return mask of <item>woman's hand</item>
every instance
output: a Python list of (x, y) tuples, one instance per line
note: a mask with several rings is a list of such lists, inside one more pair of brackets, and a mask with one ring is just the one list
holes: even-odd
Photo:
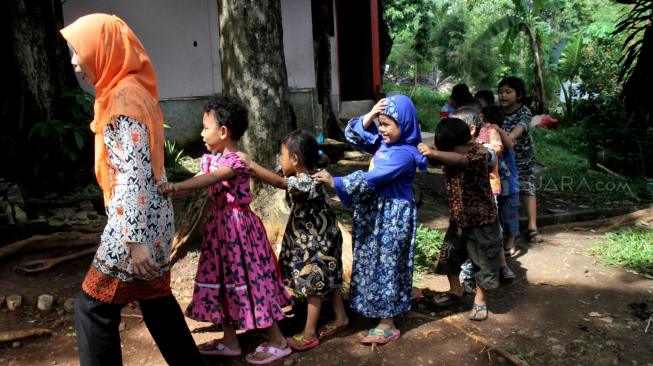
[(437, 151), (436, 149), (427, 145), (423, 143), (419, 143), (417, 147), (418, 151), (424, 156), (428, 158), (434, 158), (434, 156)]
[(132, 261), (132, 273), (138, 277), (145, 279), (149, 279), (158, 276), (158, 267), (152, 258), (148, 244), (129, 242), (126, 244), (128, 245)]
[(312, 175), (312, 179), (313, 178), (315, 182), (321, 183), (328, 187), (332, 189), (334, 188), (334, 181), (333, 177), (328, 171), (324, 170), (320, 171), (319, 171)]
[(373, 119), (377, 117), (377, 116), (385, 110), (387, 103), (387, 98), (383, 98), (378, 101), (373, 107), (365, 116), (363, 120), (363, 127), (366, 128), (369, 126)]
[(173, 193), (177, 192), (177, 189), (173, 182), (168, 182), (164, 183), (163, 183), (158, 186), (157, 190), (160, 195), (167, 196), (171, 195)]

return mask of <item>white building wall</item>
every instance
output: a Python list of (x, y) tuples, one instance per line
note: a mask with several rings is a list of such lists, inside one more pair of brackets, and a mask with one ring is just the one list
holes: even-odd
[(290, 88), (315, 88), (316, 84), (313, 45), (311, 1), (303, 0), (281, 0), (284, 50), (285, 59), (288, 77), (288, 83)]
[(222, 84), (220, 68), (217, 14), (217, 0), (140, 0), (136, 1), (118, 0), (69, 0), (63, 3), (64, 23), (68, 25), (80, 16), (92, 13), (101, 12), (117, 15), (127, 23), (140, 39), (151, 58), (157, 73), (160, 99), (193, 97), (210, 95), (221, 92)]

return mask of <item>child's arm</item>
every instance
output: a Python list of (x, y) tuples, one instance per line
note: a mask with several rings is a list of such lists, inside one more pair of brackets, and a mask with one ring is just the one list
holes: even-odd
[(511, 137), (511, 134), (502, 129), (497, 125), (492, 125), (492, 127), (499, 135), (502, 143), (504, 147), (508, 149), (512, 149), (514, 146), (514, 141), (517, 137), (521, 136), (521, 133), (523, 133), (523, 127), (519, 126), (518, 126), (512, 131), (514, 132), (519, 129), (522, 131), (519, 131), (519, 135), (515, 137), (516, 138)]
[(373, 122), (376, 117), (385, 109), (387, 101), (386, 99), (380, 99), (368, 113), (363, 116), (351, 119), (348, 123), (345, 129), (345, 137), (348, 142), (355, 145), (358, 148), (370, 154), (374, 154), (380, 145), (380, 138), (377, 127)]
[(157, 189), (159, 193), (166, 196), (172, 193), (184, 190), (194, 190), (207, 187), (221, 181), (230, 179), (235, 176), (234, 171), (230, 168), (222, 166), (212, 172), (203, 174), (177, 183), (169, 182), (161, 184)]
[(286, 179), (263, 167), (251, 159), (251, 157), (247, 154), (242, 152), (238, 152), (239, 159), (241, 160), (250, 167), (251, 177), (259, 180), (276, 188), (282, 189), (286, 189), (288, 184)]
[(418, 149), (422, 155), (430, 159), (434, 159), (440, 162), (445, 165), (460, 166), (465, 166), (468, 164), (468, 160), (465, 155), (459, 153), (453, 152), (448, 152), (440, 151), (433, 147), (428, 146), (422, 143), (418, 145)]

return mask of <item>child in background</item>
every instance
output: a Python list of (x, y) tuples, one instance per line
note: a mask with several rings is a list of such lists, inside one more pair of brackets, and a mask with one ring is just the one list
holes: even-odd
[(460, 119), (448, 118), (441, 121), (436, 128), (435, 137), (436, 149), (421, 143), (418, 147), (420, 152), (432, 162), (443, 164), (449, 200), (450, 224), (447, 234), (452, 235), (464, 246), (474, 266), (478, 269), (475, 273), (476, 289), (473, 308), (470, 314), (470, 320), (481, 321), (488, 319), (488, 311), (484, 291), (499, 287), (499, 246), (500, 234), (497, 222), (497, 211), (488, 178), (488, 163), (493, 163), (487, 149), (481, 145), (473, 142), (469, 126)]
[(238, 143), (248, 126), (248, 115), (246, 107), (235, 97), (213, 97), (206, 105), (201, 136), (207, 148), (213, 154), (207, 154), (202, 158), (201, 167), (202, 174), (178, 183), (166, 183), (159, 186), (159, 193), (165, 195), (208, 187), (213, 206), (213, 210), (206, 229), (196, 276), (193, 298), (185, 314), (194, 320), (223, 325), (224, 338), (199, 345), (200, 353), (207, 355), (237, 356), (242, 353), (236, 334), (236, 329), (265, 329), (269, 340), (246, 357), (248, 362), (256, 364), (269, 363), (292, 353), (277, 324), (284, 316), (283, 308), (292, 303), (277, 270), (276, 260), (260, 219), (250, 210), (249, 204), (252, 200), (249, 185), (250, 168), (238, 157)]
[(499, 174), (501, 181), (501, 194), (498, 198), (499, 213), (504, 235), (504, 245), (505, 255), (511, 257), (515, 256), (519, 253), (516, 248), (516, 239), (519, 235), (519, 175), (515, 161), (515, 155), (512, 146), (513, 142), (508, 136), (500, 127), (503, 120), (503, 114), (498, 106), (492, 105), (483, 108), (482, 115), (484, 122), (489, 123), (504, 139), (504, 148), (499, 157)]
[[(414, 241), (416, 232), (417, 212), (412, 187), (417, 168), (426, 171), (427, 160), (418, 152), (416, 147), (421, 138), (416, 112), (412, 101), (405, 95), (394, 95), (378, 102), (368, 114), (349, 121), (345, 134), (348, 140), (360, 148), (374, 155), (371, 168), (368, 172), (358, 171), (343, 177), (333, 177), (325, 170), (312, 175), (317, 180), (334, 189), (345, 206), (354, 205), (354, 224), (352, 237), (354, 250), (350, 297), (350, 306), (361, 315), (371, 318), (380, 318), (378, 325), (368, 331), (368, 335), (360, 341), (365, 344), (383, 344), (397, 339), (401, 333), (395, 326), (394, 317), (411, 309)], [(379, 123), (378, 129), (373, 121), (378, 117)]]
[(489, 90), (481, 90), (477, 92), (476, 92), (474, 96), (478, 101), (481, 108), (495, 104), (495, 97), (493, 92)]
[(458, 108), (473, 102), (473, 97), (467, 85), (465, 84), (458, 84), (453, 87), (449, 100), (442, 108), (440, 114), (440, 119), (446, 118)]
[[(307, 132), (297, 130), (290, 133), (281, 143), (280, 163), (285, 178), (277, 175), (244, 157), (252, 171), (254, 177), (280, 189), (287, 189), (287, 199), (292, 208), (286, 228), (279, 259), (285, 284), (297, 292), (307, 296), (308, 310), (304, 331), (288, 339), (289, 345), (296, 350), (306, 350), (319, 345), (319, 337), (329, 336), (347, 327), (349, 321), (345, 311), (341, 292), (342, 284), (342, 236), (337, 224), (335, 214), (327, 202), (323, 186), (316, 184), (311, 176), (318, 162), (318, 144), (315, 138)], [(324, 297), (330, 297), (336, 318), (324, 326), (318, 334), (317, 325), (321, 308), (321, 302)]]
[(525, 86), (523, 80), (510, 75), (499, 82), (498, 87), (499, 103), (504, 114), (502, 129), (507, 132), (507, 136), (501, 138), (505, 140), (514, 140), (515, 159), (519, 173), (520, 194), (525, 205), (528, 221), (528, 239), (530, 243), (538, 243), (543, 241), (537, 227), (537, 215), (534, 168), (535, 164), (535, 148), (533, 140), (529, 132), (529, 128), (532, 117), (531, 111), (521, 102), (525, 96)]

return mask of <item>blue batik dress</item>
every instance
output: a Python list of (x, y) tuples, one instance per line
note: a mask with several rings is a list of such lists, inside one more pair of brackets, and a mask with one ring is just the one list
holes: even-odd
[(350, 293), (350, 307), (365, 317), (388, 318), (411, 310), (414, 241), (417, 221), (417, 213), (412, 188), (416, 167), (425, 168), (426, 163), (415, 147), (420, 142), (419, 127), (413, 105), (408, 97), (398, 95), (389, 98), (384, 114), (394, 118), (401, 130), (401, 138), (396, 142), (387, 146), (382, 140), (374, 123), (363, 129), (363, 116), (350, 121), (345, 132), (347, 140), (363, 150), (374, 154), (371, 168), (368, 172), (358, 171), (343, 177), (335, 177), (334, 184), (337, 193), (344, 205), (354, 205), (353, 245), (353, 263)]

